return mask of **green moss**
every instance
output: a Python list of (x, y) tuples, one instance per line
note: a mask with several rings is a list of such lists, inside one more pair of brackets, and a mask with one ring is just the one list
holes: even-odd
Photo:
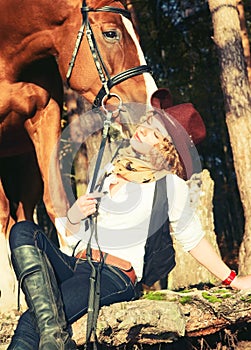
[(149, 292), (143, 295), (143, 299), (154, 300), (165, 300), (165, 295), (163, 293), (157, 292)]
[(182, 293), (189, 293), (194, 290), (192, 289), (188, 290), (190, 289), (185, 289), (179, 292)]
[(179, 300), (179, 302), (183, 305), (187, 303), (190, 303), (192, 301), (192, 297), (190, 296), (183, 296), (185, 297), (181, 297)]
[(251, 303), (251, 294), (246, 295), (248, 296), (244, 296), (240, 298), (240, 300), (246, 302)]
[(214, 295), (212, 295), (206, 292), (202, 292), (202, 294), (203, 298), (207, 299), (209, 302), (213, 303), (218, 302), (222, 302), (222, 299)]
[(224, 294), (221, 296), (223, 299), (231, 298), (232, 296), (232, 294), (228, 293)]
[(222, 294), (230, 292), (229, 291), (229, 290), (225, 288), (221, 288), (221, 289), (214, 290), (213, 293), (217, 293)]

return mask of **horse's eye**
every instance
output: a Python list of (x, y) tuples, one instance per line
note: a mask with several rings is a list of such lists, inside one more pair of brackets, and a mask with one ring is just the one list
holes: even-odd
[(113, 43), (117, 41), (119, 41), (120, 37), (120, 35), (118, 31), (116, 30), (108, 30), (110, 31), (105, 31), (102, 33), (105, 39), (110, 42)]

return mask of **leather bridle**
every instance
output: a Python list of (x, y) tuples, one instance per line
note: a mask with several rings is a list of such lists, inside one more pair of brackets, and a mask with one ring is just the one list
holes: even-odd
[(103, 101), (111, 96), (110, 91), (112, 87), (130, 78), (151, 71), (150, 67), (146, 65), (142, 65), (128, 69), (112, 77), (110, 76), (105, 64), (99, 51), (98, 46), (93, 33), (88, 17), (88, 12), (110, 12), (122, 15), (127, 18), (131, 20), (131, 16), (129, 11), (125, 9), (118, 8), (110, 6), (105, 6), (95, 9), (87, 6), (85, 0), (83, 0), (81, 11), (82, 15), (82, 24), (78, 34), (75, 46), (66, 76), (67, 82), (69, 85), (69, 82), (78, 52), (83, 37), (85, 32), (95, 65), (99, 75), (102, 85), (102, 87), (98, 93), (93, 103), (93, 108), (98, 108), (102, 105)]
[[(90, 188), (90, 192), (94, 191), (107, 138), (112, 118), (114, 117), (114, 111), (107, 111), (103, 102), (113, 96), (117, 97), (121, 106), (122, 102), (120, 97), (113, 93), (109, 93), (112, 87), (132, 77), (142, 74), (146, 72), (150, 72), (150, 68), (146, 65), (142, 65), (128, 69), (112, 77), (110, 75), (99, 51), (88, 17), (88, 12), (110, 12), (122, 15), (131, 20), (130, 12), (124, 9), (109, 6), (105, 6), (95, 9), (91, 8), (87, 6), (85, 0), (83, 0), (81, 11), (83, 20), (77, 38), (72, 57), (66, 77), (68, 84), (70, 79), (78, 51), (85, 31), (92, 56), (102, 84), (102, 86), (93, 103), (93, 108), (97, 109), (102, 106), (104, 112), (105, 118), (103, 127), (102, 138), (95, 166), (92, 180)], [(100, 284), (102, 263), (98, 265), (98, 269), (97, 272), (91, 258), (91, 241), (93, 236), (98, 243), (97, 230), (97, 215), (93, 215), (89, 217), (89, 222), (91, 233), (87, 248), (87, 260), (91, 268), (90, 285), (88, 308), (86, 335), (86, 343), (89, 344), (92, 334), (96, 335), (96, 326), (99, 308), (100, 296)]]

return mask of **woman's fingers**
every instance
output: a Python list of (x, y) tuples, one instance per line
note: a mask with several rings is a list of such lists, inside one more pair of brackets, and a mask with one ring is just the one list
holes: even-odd
[(82, 195), (84, 196), (79, 197), (76, 201), (68, 211), (67, 216), (68, 219), (71, 224), (75, 224), (79, 223), (82, 219), (84, 219), (90, 215), (94, 214), (95, 213), (97, 208), (96, 209), (97, 200), (86, 195)]
[(89, 216), (90, 215), (94, 214), (96, 212), (97, 206), (96, 208), (97, 201), (96, 199), (90, 198), (86, 195), (79, 197), (79, 199), (77, 201), (79, 209), (83, 215), (84, 217), (84, 218)]

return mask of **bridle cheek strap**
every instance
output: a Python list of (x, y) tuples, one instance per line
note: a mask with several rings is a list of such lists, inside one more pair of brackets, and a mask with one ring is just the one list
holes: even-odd
[(111, 12), (122, 15), (129, 19), (132, 19), (129, 10), (108, 6), (104, 6), (100, 8), (94, 9), (87, 6), (85, 0), (83, 2), (81, 10), (83, 21), (80, 30), (79, 30), (75, 46), (66, 76), (67, 82), (70, 87), (69, 82), (75, 62), (85, 30), (86, 32), (87, 39), (92, 55), (102, 86), (93, 103), (92, 108), (98, 108), (100, 107), (105, 96), (109, 97), (111, 88), (116, 85), (126, 80), (135, 76), (140, 75), (144, 73), (150, 73), (151, 71), (150, 67), (146, 65), (142, 65), (135, 67), (131, 68), (112, 77), (111, 78), (109, 74), (98, 48), (88, 17), (88, 12)]

